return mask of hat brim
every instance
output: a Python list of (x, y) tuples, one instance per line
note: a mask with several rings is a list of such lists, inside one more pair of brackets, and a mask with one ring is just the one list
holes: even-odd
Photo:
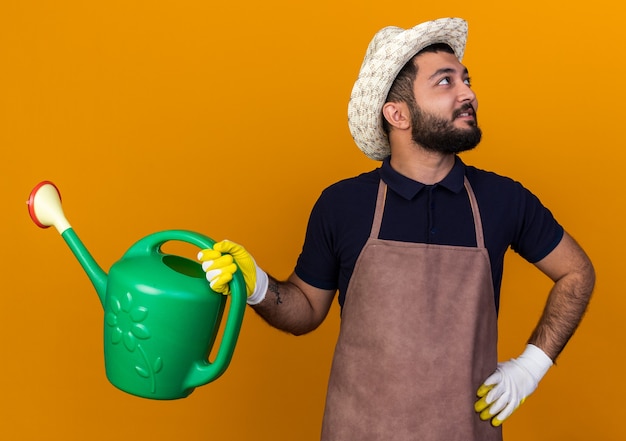
[(465, 20), (458, 18), (444, 18), (423, 23), (407, 30), (396, 27), (387, 27), (379, 31), (374, 37), (368, 48), (357, 79), (354, 85), (348, 107), (348, 122), (351, 133), (358, 147), (371, 159), (382, 160), (391, 154), (387, 136), (383, 129), (382, 116), (382, 109), (392, 84), (401, 69), (413, 56), (426, 47), (436, 43), (445, 43), (451, 47), (460, 62), (463, 58), (467, 36), (468, 26)]

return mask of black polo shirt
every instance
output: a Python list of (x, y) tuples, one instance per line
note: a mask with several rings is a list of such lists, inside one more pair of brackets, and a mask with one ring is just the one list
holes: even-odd
[(320, 289), (339, 290), (339, 301), (342, 306), (346, 290), (357, 259), (369, 236), (373, 219), (379, 180), (382, 179), (389, 186), (379, 239), (461, 246), (476, 246), (475, 228), (468, 196), (463, 184), (466, 175), (476, 196), (482, 219), (486, 246), (490, 257), (496, 307), (498, 307), (504, 256), (509, 247), (531, 263), (537, 262), (549, 254), (559, 243), (563, 235), (563, 229), (536, 196), (512, 179), (465, 165), (457, 156), (453, 170), (440, 182), (433, 185), (425, 185), (398, 174), (386, 159), (380, 168), (334, 184), (324, 190), (314, 206), (310, 216), (304, 244), (295, 269), (296, 274), (305, 282)]

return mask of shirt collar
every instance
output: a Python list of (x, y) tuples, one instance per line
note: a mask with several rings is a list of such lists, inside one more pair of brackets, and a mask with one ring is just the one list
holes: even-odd
[[(383, 161), (380, 171), (381, 179), (395, 192), (407, 200), (413, 199), (426, 185), (402, 175), (392, 168), (390, 164), (390, 156)], [(435, 185), (443, 187), (455, 193), (459, 193), (464, 188), (465, 165), (459, 157), (455, 155), (455, 162), (452, 169), (445, 178)]]

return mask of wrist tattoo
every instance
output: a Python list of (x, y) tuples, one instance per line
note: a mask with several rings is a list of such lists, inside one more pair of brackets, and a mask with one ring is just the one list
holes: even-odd
[(281, 304), (283, 303), (281, 297), (278, 283), (274, 280), (270, 280), (268, 286), (268, 291), (273, 292), (276, 298), (276, 304)]

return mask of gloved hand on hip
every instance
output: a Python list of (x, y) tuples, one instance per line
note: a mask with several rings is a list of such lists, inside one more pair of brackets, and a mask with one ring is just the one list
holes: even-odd
[(242, 246), (228, 240), (224, 240), (214, 244), (212, 249), (204, 249), (198, 253), (198, 258), (202, 263), (202, 268), (206, 273), (206, 277), (210, 284), (211, 288), (215, 291), (225, 295), (230, 294), (230, 290), (229, 285), (238, 266), (242, 273), (245, 283), (248, 297), (247, 304), (254, 305), (260, 303), (265, 297), (268, 285), (268, 277), (266, 273), (257, 266), (253, 258)]
[(485, 421), (490, 419), (493, 426), (500, 426), (504, 420), (512, 414), (536, 388), (539, 382), (552, 365), (552, 361), (541, 349), (536, 346), (529, 344), (521, 356), (504, 363), (499, 363), (495, 372), (485, 380), (484, 384), (478, 389), (477, 394), (480, 399), (475, 404), (475, 410), (480, 414), (480, 418)]

